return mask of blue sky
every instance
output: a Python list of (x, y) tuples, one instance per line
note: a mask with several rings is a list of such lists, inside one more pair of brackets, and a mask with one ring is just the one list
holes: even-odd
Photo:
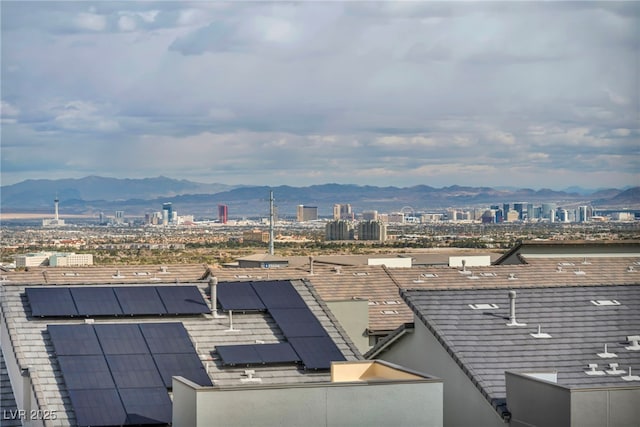
[(204, 182), (298, 186), (331, 182), (378, 185), (471, 185), (562, 188), (577, 185), (588, 188), (640, 185), (640, 3), (636, 2), (312, 2), (64, 2), (2, 1), (1, 166), (2, 186), (32, 178), (75, 178), (91, 175), (135, 178), (163, 176)]

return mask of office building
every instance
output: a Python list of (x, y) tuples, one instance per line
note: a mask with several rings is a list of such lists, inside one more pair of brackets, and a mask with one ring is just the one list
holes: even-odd
[(218, 219), (220, 223), (225, 224), (228, 222), (228, 207), (227, 205), (219, 204), (218, 207)]
[(527, 212), (527, 203), (521, 202), (517, 203), (514, 203), (513, 208), (516, 212), (518, 212), (520, 220), (524, 220)]
[(297, 221), (299, 222), (314, 221), (318, 219), (318, 209), (316, 206), (312, 206), (298, 205), (297, 210)]
[(169, 223), (173, 222), (173, 210), (171, 201), (166, 203), (163, 203), (162, 207), (163, 215), (163, 224), (167, 225)]

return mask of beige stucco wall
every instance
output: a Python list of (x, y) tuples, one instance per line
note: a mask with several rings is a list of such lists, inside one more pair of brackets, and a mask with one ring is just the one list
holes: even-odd
[(506, 373), (508, 405), (512, 415), (511, 425), (515, 427), (557, 427), (598, 427), (602, 426), (615, 427), (632, 427), (640, 425), (640, 385), (633, 385), (610, 388), (573, 389), (514, 373)]
[(442, 382), (438, 380), (363, 383), (327, 383), (277, 387), (273, 386), (236, 387), (232, 388), (200, 387), (181, 378), (174, 378), (173, 391), (173, 423), (174, 427), (293, 426), (318, 427), (347, 426), (442, 426)]
[(505, 423), (476, 387), (419, 319), (415, 319), (415, 330), (413, 334), (407, 334), (395, 343), (386, 351), (376, 356), (380, 359), (421, 372), (426, 372), (440, 378), (444, 381), (444, 427), (461, 427), (476, 426), (480, 427), (505, 426)]
[(342, 301), (333, 301), (325, 302), (349, 337), (359, 351), (363, 354), (371, 348), (369, 344), (369, 338), (366, 334), (369, 322), (369, 309), (367, 300), (346, 300)]

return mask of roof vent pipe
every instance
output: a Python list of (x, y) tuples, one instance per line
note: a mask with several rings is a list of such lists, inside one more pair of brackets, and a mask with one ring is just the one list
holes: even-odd
[(314, 258), (313, 256), (309, 256), (310, 268), (310, 275), (314, 275)]
[(466, 260), (464, 259), (461, 260), (462, 267), (462, 271), (466, 271)]
[(217, 307), (217, 291), (218, 279), (215, 277), (210, 277), (209, 280), (210, 299), (211, 309), (213, 314), (213, 318), (221, 318), (225, 317), (218, 314)]
[(505, 324), (508, 326), (526, 326), (526, 323), (521, 323), (517, 322), (516, 317), (516, 306), (515, 308), (516, 292), (512, 290), (507, 294), (509, 295), (510, 303), (510, 312), (509, 323)]

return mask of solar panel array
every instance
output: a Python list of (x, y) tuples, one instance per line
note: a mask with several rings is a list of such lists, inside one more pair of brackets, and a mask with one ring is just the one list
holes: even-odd
[[(171, 376), (182, 376), (205, 387), (212, 385), (182, 323), (143, 323), (145, 324), (48, 325), (48, 329), (79, 426), (166, 424), (172, 421), (171, 402), (167, 390), (171, 385)], [(174, 339), (177, 344), (169, 352), (169, 346), (157, 346), (160, 340), (170, 344)]]
[(210, 313), (210, 309), (197, 286), (127, 286), (115, 287), (96, 286), (74, 287), (40, 287), (26, 288), (25, 291), (31, 307), (32, 316), (37, 317), (113, 316), (160, 315), (181, 315)]
[(225, 365), (246, 365), (257, 364), (302, 362), (306, 369), (330, 369), (331, 361), (345, 361), (344, 356), (313, 313), (289, 281), (266, 281), (256, 282), (220, 283), (217, 290), (218, 302), (223, 310), (249, 311), (266, 309), (275, 320), (288, 342), (275, 344), (261, 344), (216, 346), (216, 350)]

